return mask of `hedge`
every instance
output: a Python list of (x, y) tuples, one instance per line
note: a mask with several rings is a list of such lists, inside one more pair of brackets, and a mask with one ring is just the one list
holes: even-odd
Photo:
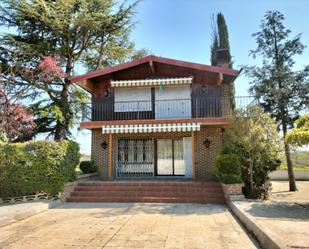
[(221, 154), (216, 157), (216, 166), (218, 170), (220, 181), (226, 184), (242, 183), (241, 172), (241, 165), (239, 157), (235, 154)]
[(56, 194), (63, 189), (64, 184), (69, 181), (75, 179), (75, 167), (78, 165), (80, 156), (79, 151), (79, 146), (76, 142), (70, 141), (52, 142), (54, 141), (30, 141), (32, 142), (20, 143), (0, 143), (0, 197), (12, 197), (29, 195), (41, 192), (44, 192), (48, 194)]
[(79, 167), (83, 173), (84, 174), (93, 173), (97, 172), (97, 167), (94, 161), (82, 161), (79, 166)]

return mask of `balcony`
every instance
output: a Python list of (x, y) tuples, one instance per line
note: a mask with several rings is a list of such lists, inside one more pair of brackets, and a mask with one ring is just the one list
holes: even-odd
[(83, 106), (82, 122), (93, 121), (131, 120), (162, 119), (202, 118), (228, 117), (232, 114), (233, 106), (238, 109), (243, 108), (256, 103), (256, 100), (251, 96), (245, 96), (243, 97), (214, 97), (202, 98), (182, 99), (147, 101), (117, 101), (119, 102), (109, 101), (100, 102), (93, 101), (92, 104), (87, 104)]

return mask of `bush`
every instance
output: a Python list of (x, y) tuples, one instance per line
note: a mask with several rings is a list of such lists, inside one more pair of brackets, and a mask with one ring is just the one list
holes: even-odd
[(97, 172), (97, 168), (94, 161), (83, 161), (79, 164), (81, 165), (79, 166), (81, 170), (84, 174), (93, 173)]
[(222, 154), (236, 154), (238, 157), (242, 166), (242, 180), (244, 184), (244, 193), (247, 198), (254, 198), (267, 199), (270, 192), (270, 186), (268, 174), (277, 168), (280, 164), (279, 156), (282, 150), (280, 139), (277, 130), (277, 126), (270, 116), (262, 111), (261, 108), (254, 106), (250, 106), (245, 110), (235, 110), (234, 116), (230, 123), (229, 127), (224, 131), (223, 147)]
[(0, 143), (0, 197), (13, 197), (34, 194), (40, 192), (44, 192), (50, 194), (56, 194), (63, 189), (64, 184), (68, 181), (75, 179), (75, 168), (79, 161), (79, 146), (76, 142), (70, 141), (53, 142), (51, 141), (33, 141), (25, 143), (16, 143), (12, 144), (8, 143)]
[(222, 154), (216, 157), (216, 166), (218, 170), (220, 181), (226, 184), (240, 183), (242, 182), (241, 177), (241, 164), (239, 158), (236, 154)]

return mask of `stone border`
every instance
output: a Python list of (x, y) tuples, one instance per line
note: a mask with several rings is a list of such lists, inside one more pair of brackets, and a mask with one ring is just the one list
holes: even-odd
[(98, 173), (87, 173), (89, 174), (76, 175), (76, 179), (79, 180), (80, 180), (96, 176), (98, 176)]
[(0, 196), (0, 204), (12, 204), (25, 203), (30, 201), (47, 200), (57, 200), (59, 196), (53, 195), (49, 195), (45, 193), (36, 193), (38, 194), (23, 196), (17, 197), (13, 197), (1, 198)]
[(242, 190), (243, 184), (241, 183), (231, 184), (227, 184), (221, 183), (221, 185), (224, 195), (227, 204), (228, 203), (232, 201), (239, 201), (244, 200), (244, 196), (242, 192)]
[(229, 204), (228, 204), (231, 210), (241, 222), (247, 229), (249, 231), (254, 234), (254, 235), (263, 248), (268, 249), (284, 249), (286, 248), (278, 237), (271, 231), (267, 228), (263, 227), (260, 226), (251, 215), (247, 214), (237, 207), (234, 202), (230, 201)]
[(91, 179), (91, 177), (98, 176), (98, 173), (88, 173), (90, 174), (85, 174), (76, 176), (76, 181), (66, 183), (64, 186), (63, 191), (59, 193), (59, 198), (61, 201), (62, 202), (66, 202), (67, 197), (70, 197), (71, 191), (72, 193), (77, 186), (78, 184), (78, 182), (88, 179)]

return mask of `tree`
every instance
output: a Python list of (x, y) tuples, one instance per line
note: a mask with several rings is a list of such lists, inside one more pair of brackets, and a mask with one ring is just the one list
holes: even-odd
[[(230, 54), (230, 50), (229, 35), (227, 25), (223, 14), (221, 12), (217, 14), (217, 24), (215, 27), (214, 22), (214, 16), (213, 19), (213, 29), (212, 27), (213, 32), (212, 36), (211, 53), (211, 65), (217, 66), (216, 57), (216, 52), (220, 49), (227, 49)], [(234, 98), (235, 94), (235, 87), (234, 82), (233, 82), (229, 84), (229, 93), (231, 98), (231, 103), (233, 110), (235, 107), (235, 102)], [(232, 64), (232, 60), (230, 60), (229, 62), (229, 66), (232, 70), (233, 65)]]
[(219, 48), (219, 42), (217, 26), (215, 24), (214, 15), (212, 15), (212, 38), (211, 36), (212, 41), (210, 51), (211, 49), (211, 65), (215, 66), (216, 64), (216, 52)]
[(295, 121), (296, 127), (287, 133), (286, 138), (286, 142), (292, 145), (297, 146), (301, 146), (308, 145), (309, 143), (309, 113), (307, 113)]
[(6, 94), (1, 84), (0, 86), (0, 141), (18, 141), (18, 138), (31, 132), (31, 131), (35, 126), (30, 110), (23, 106), (24, 105), (14, 103), (10, 103)]
[[(127, 60), (136, 54), (133, 43), (129, 39), (129, 34), (133, 24), (131, 22), (137, 2), (131, 4), (119, 3), (113, 0), (3, 0), (0, 5), (0, 25), (8, 31), (0, 36), (0, 68), (4, 84), (13, 98), (26, 100), (31, 106), (36, 117), (37, 128), (34, 132), (49, 132), (57, 140), (65, 139), (70, 135), (69, 130), (76, 115), (80, 103), (86, 99), (86, 95), (77, 87), (72, 85), (70, 79), (74, 73), (73, 69), (75, 65), (84, 66), (91, 70)], [(39, 71), (39, 75), (32, 75), (28, 72), (38, 72), (41, 63), (46, 63), (49, 57), (57, 60), (56, 66), (63, 68), (61, 75), (53, 75), (53, 80), (49, 81), (48, 78), (42, 78)], [(46, 71), (51, 66), (47, 64)], [(49, 74), (55, 74), (52, 70)]]
[(226, 130), (224, 134), (222, 154), (237, 155), (240, 160), (242, 167), (242, 179), (245, 185), (245, 193), (247, 197), (254, 198), (260, 198), (264, 199), (268, 197), (270, 186), (268, 182), (268, 173), (276, 169), (280, 164), (278, 157), (281, 150), (279, 136), (276, 129), (276, 124), (268, 114), (264, 113), (260, 107), (255, 106), (251, 106), (246, 110), (236, 110), (235, 115), (230, 125)]
[[(221, 12), (217, 14), (216, 19), (216, 25), (215, 23), (214, 16), (212, 16), (212, 33), (211, 54), (211, 65), (215, 66), (217, 65), (216, 58), (216, 53), (218, 49), (227, 49), (230, 53), (230, 49), (229, 38), (228, 29), (225, 20), (224, 16)], [(232, 61), (230, 61), (230, 68), (232, 68)]]
[[(300, 40), (300, 34), (293, 38), (289, 38), (291, 31), (285, 28), (283, 23), (284, 15), (277, 11), (268, 11), (261, 23), (259, 32), (252, 35), (256, 38), (257, 48), (249, 53), (255, 58), (261, 55), (262, 61), (262, 66), (252, 66), (246, 67), (245, 72), (252, 80), (250, 90), (259, 100), (265, 111), (269, 113), (278, 122), (278, 126), (282, 131), (285, 140), (289, 127), (293, 127), (293, 122), (298, 118), (300, 111), (309, 106), (309, 86), (308, 82), (309, 70), (309, 65), (302, 70), (294, 70), (293, 66), (295, 65), (294, 56), (302, 54), (304, 47)], [(295, 181), (290, 153), (289, 143), (284, 142), (285, 152), (288, 168), (290, 191), (296, 191), (297, 189)]]
[(217, 14), (217, 25), (218, 29), (219, 45), (220, 49), (227, 49), (229, 52), (230, 50), (229, 37), (228, 30), (224, 16), (221, 12)]

